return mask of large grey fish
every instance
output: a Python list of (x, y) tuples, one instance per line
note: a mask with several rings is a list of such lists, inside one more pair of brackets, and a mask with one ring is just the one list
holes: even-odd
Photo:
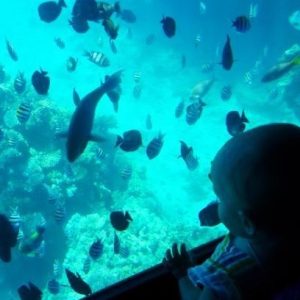
[(106, 76), (104, 83), (99, 87), (94, 90), (88, 94), (80, 101), (78, 94), (74, 91), (74, 101), (76, 105), (76, 108), (71, 119), (69, 127), (68, 132), (60, 135), (61, 136), (65, 136), (67, 139), (66, 147), (67, 151), (67, 158), (69, 162), (74, 162), (84, 151), (89, 141), (103, 141), (103, 138), (92, 134), (92, 131), (96, 108), (99, 101), (104, 94), (109, 92), (117, 88), (121, 82), (121, 78), (122, 70), (114, 73), (110, 76)]

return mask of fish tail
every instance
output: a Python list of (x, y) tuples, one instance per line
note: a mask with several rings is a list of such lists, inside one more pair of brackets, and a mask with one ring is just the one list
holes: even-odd
[(242, 111), (241, 120), (242, 122), (249, 123), (249, 121), (245, 114), (244, 110)]
[(122, 143), (123, 139), (122, 137), (118, 135), (117, 138), (115, 146), (116, 147), (120, 145)]
[(119, 86), (120, 82), (121, 82), (121, 78), (122, 70), (120, 70), (116, 72), (109, 76), (105, 76), (105, 80), (103, 84), (102, 83), (102, 88), (104, 92), (104, 93), (108, 93), (107, 92), (114, 89)]
[(59, 0), (59, 6), (62, 7), (67, 7), (67, 6), (64, 0)]
[(129, 220), (133, 221), (132, 217), (131, 216), (128, 211), (126, 211), (125, 216), (126, 219)]

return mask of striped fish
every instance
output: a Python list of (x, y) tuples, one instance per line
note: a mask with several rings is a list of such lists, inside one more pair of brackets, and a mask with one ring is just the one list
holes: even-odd
[(98, 147), (96, 151), (96, 157), (101, 161), (105, 159), (106, 158), (106, 154), (105, 153), (101, 147)]
[(246, 72), (244, 76), (244, 80), (246, 84), (251, 85), (253, 84), (253, 76), (252, 72), (248, 71), (249, 72)]
[(237, 31), (242, 33), (246, 32), (251, 29), (251, 24), (250, 19), (246, 16), (239, 16), (232, 22), (232, 26), (236, 28)]
[(94, 241), (90, 247), (89, 251), (89, 255), (93, 260), (97, 260), (103, 253), (103, 248), (104, 246), (102, 241), (99, 238), (95, 241)]
[(227, 85), (223, 87), (221, 91), (221, 96), (222, 100), (226, 101), (230, 99), (232, 95), (232, 87), (229, 85)]
[(135, 83), (139, 83), (141, 79), (141, 72), (136, 72), (133, 74), (133, 78)]
[(55, 259), (53, 265), (53, 274), (54, 278), (56, 278), (60, 277), (60, 276), (62, 272), (62, 267), (58, 259)]
[(109, 60), (102, 52), (92, 51), (86, 51), (84, 55), (87, 56), (90, 61), (95, 64), (99, 66), (100, 67), (108, 67), (110, 65), (110, 61)]
[(184, 110), (185, 104), (185, 102), (183, 98), (178, 104), (176, 107), (175, 112), (175, 117), (177, 118), (181, 117), (182, 114)]
[(84, 259), (83, 267), (83, 271), (85, 274), (89, 273), (91, 265), (91, 261), (90, 257), (87, 256), (85, 260)]
[(19, 122), (22, 123), (26, 123), (28, 120), (31, 114), (31, 107), (28, 103), (24, 102), (22, 102), (19, 106), (16, 112), (16, 116)]
[(203, 106), (202, 102), (198, 101), (189, 105), (186, 109), (186, 121), (188, 125), (192, 125), (196, 123), (200, 117), (202, 113), (203, 107)]
[(9, 217), (9, 220), (16, 232), (19, 231), (20, 225), (21, 225), (21, 221), (22, 221), (17, 207), (13, 208), (12, 207), (10, 213)]
[(153, 138), (147, 146), (146, 151), (146, 153), (148, 157), (150, 160), (154, 158), (159, 155), (160, 152), (162, 148), (163, 144), (163, 142), (164, 134), (160, 133), (159, 133), (157, 137)]
[(122, 169), (120, 174), (122, 178), (122, 179), (127, 180), (129, 180), (131, 178), (132, 174), (132, 167), (129, 165), (126, 166)]
[(54, 214), (54, 217), (57, 224), (60, 225), (65, 221), (66, 213), (65, 207), (64, 204), (60, 203), (58, 203), (57, 202), (56, 207)]
[(195, 47), (198, 47), (201, 41), (201, 37), (200, 34), (197, 34), (195, 38)]
[(11, 147), (15, 147), (17, 143), (17, 138), (12, 136), (7, 138), (9, 139), (7, 141), (9, 146)]
[(25, 91), (26, 87), (26, 80), (24, 76), (24, 73), (20, 72), (19, 72), (16, 77), (14, 81), (14, 87), (15, 91), (19, 94), (21, 94)]

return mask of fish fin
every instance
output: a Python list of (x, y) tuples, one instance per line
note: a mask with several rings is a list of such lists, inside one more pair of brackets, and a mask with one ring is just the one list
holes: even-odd
[(245, 114), (244, 110), (242, 111), (241, 120), (242, 122), (249, 123), (249, 121)]
[(78, 106), (80, 102), (80, 97), (75, 88), (73, 90), (73, 101), (76, 106)]
[(115, 147), (119, 146), (123, 141), (123, 138), (122, 137), (118, 135), (117, 138), (116, 142)]
[(114, 89), (119, 86), (119, 85), (121, 81), (121, 76), (123, 71), (121, 70), (118, 71), (109, 76), (105, 76), (105, 80), (103, 84), (102, 85), (103, 90), (107, 93), (109, 91)]
[(89, 139), (89, 141), (99, 142), (103, 142), (107, 140), (106, 139), (98, 135), (92, 134), (90, 134)]
[(68, 134), (68, 131), (63, 131), (55, 133), (55, 137), (60, 138), (67, 138)]
[(127, 210), (125, 213), (125, 218), (128, 220), (133, 221), (132, 217), (131, 216)]

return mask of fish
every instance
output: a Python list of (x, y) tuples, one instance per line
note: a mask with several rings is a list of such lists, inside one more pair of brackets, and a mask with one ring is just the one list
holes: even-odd
[(128, 23), (135, 23), (137, 19), (136, 16), (132, 10), (126, 9), (122, 9), (119, 14), (122, 20)]
[(238, 32), (244, 33), (250, 30), (251, 26), (251, 22), (249, 18), (250, 17), (244, 16), (239, 16), (233, 21), (232, 22), (232, 26), (235, 27)]
[(252, 72), (248, 71), (249, 72), (246, 72), (244, 76), (244, 80), (246, 84), (251, 85), (253, 84), (254, 76)]
[(26, 123), (29, 119), (31, 115), (31, 106), (30, 104), (26, 102), (22, 102), (19, 106), (16, 112), (16, 116), (18, 120), (21, 124)]
[(181, 67), (183, 70), (186, 66), (186, 57), (187, 56), (183, 55), (181, 57)]
[(78, 273), (75, 274), (68, 269), (66, 267), (65, 271), (69, 282), (72, 289), (76, 292), (83, 295), (88, 296), (92, 293), (92, 291), (90, 287), (81, 277)]
[(42, 69), (39, 71), (35, 71), (32, 76), (31, 79), (32, 84), (37, 93), (41, 95), (47, 95), (50, 85), (50, 78), (46, 75), (49, 74), (45, 71), (43, 71)]
[(97, 22), (101, 19), (99, 10), (100, 10), (100, 2), (99, 4), (94, 0), (76, 0), (73, 6), (72, 11), (72, 16), (78, 18), (76, 17), (80, 18), (86, 22), (88, 21), (92, 21)]
[(163, 17), (163, 19), (161, 21), (163, 30), (166, 36), (170, 38), (174, 36), (176, 32), (176, 24), (175, 20), (171, 17)]
[(150, 34), (146, 37), (145, 41), (146, 45), (150, 46), (151, 45), (154, 43), (155, 39), (155, 35), (154, 34)]
[(66, 65), (67, 71), (72, 72), (74, 72), (76, 70), (78, 62), (78, 59), (71, 56), (67, 59)]
[(15, 91), (19, 94), (22, 94), (26, 89), (26, 80), (24, 76), (24, 73), (20, 72), (19, 72), (16, 77), (14, 81), (14, 87)]
[(257, 17), (258, 11), (258, 5), (256, 4), (251, 3), (250, 5), (249, 12), (249, 16), (250, 20), (253, 19), (255, 19)]
[(22, 219), (21, 221), (21, 219), (18, 209), (18, 207), (16, 207), (11, 209), (9, 217), (9, 221), (12, 225), (16, 232), (19, 232), (20, 227)]
[(132, 217), (131, 216), (128, 211), (122, 212), (124, 211), (112, 211), (110, 215), (110, 220), (111, 224), (115, 230), (119, 231), (123, 231), (127, 229), (128, 228), (131, 221), (133, 221)]
[(106, 76), (103, 84), (92, 91), (85, 96), (76, 106), (75, 112), (73, 114), (69, 126), (68, 131), (60, 134), (60, 137), (66, 137), (67, 141), (66, 146), (67, 158), (69, 162), (74, 162), (84, 151), (89, 141), (103, 141), (103, 138), (92, 134), (92, 131), (96, 108), (99, 101), (102, 97), (105, 94), (109, 91), (113, 90), (120, 85), (122, 71), (118, 71), (109, 76)]
[(19, 229), (17, 237), (17, 242), (20, 242), (24, 237), (24, 233), (22, 229)]
[(266, 74), (262, 77), (261, 82), (266, 83), (266, 82), (270, 82), (276, 80), (280, 78), (287, 73), (293, 68), (300, 65), (300, 56), (299, 56), (288, 62), (280, 63), (271, 68)]
[(142, 91), (142, 85), (141, 83), (137, 83), (137, 85), (136, 83), (133, 89), (133, 95), (135, 99), (139, 99), (141, 95)]
[(226, 101), (230, 99), (232, 95), (232, 87), (230, 85), (226, 85), (222, 88), (221, 92), (221, 96), (222, 100)]
[(243, 110), (241, 116), (238, 111), (232, 111), (228, 113), (226, 117), (226, 125), (228, 133), (232, 136), (236, 136), (241, 133), (245, 130), (246, 124), (244, 123), (249, 123), (249, 121), (246, 116)]
[(9, 220), (9, 219), (6, 215), (2, 214), (0, 214), (0, 258), (3, 262), (7, 263), (11, 261), (11, 248), (15, 247), (17, 243), (17, 239), (18, 231), (16, 231), (14, 227)]
[(147, 114), (146, 119), (146, 128), (147, 130), (151, 130), (153, 126), (152, 123), (152, 119), (150, 114)]
[(113, 15), (111, 14), (115, 13), (118, 15), (120, 15), (121, 11), (121, 9), (120, 5), (118, 1), (113, 4), (108, 3), (106, 2), (102, 2), (102, 1), (97, 3), (97, 8), (100, 19), (108, 19)]
[(201, 101), (197, 101), (187, 106), (186, 111), (186, 122), (188, 125), (192, 125), (196, 123), (202, 114), (203, 108), (206, 105)]
[(47, 284), (47, 288), (50, 293), (51, 294), (55, 295), (59, 293), (60, 291), (60, 286), (59, 282), (55, 279), (50, 279), (52, 280), (49, 280)]
[(118, 52), (117, 49), (115, 42), (111, 39), (110, 39), (109, 43), (111, 51), (115, 54)]
[(98, 238), (96, 241), (94, 241), (90, 247), (89, 251), (89, 255), (93, 260), (97, 260), (103, 253), (103, 249), (104, 245), (103, 246), (103, 241)]
[(214, 67), (216, 66), (212, 63), (206, 63), (202, 65), (201, 68), (201, 72), (205, 74), (212, 73), (210, 72), (214, 71)]
[(221, 223), (218, 213), (219, 200), (215, 200), (213, 201), (212, 201), (206, 206), (200, 210), (198, 216), (200, 224), (200, 226), (213, 226), (217, 225)]
[(200, 1), (199, 4), (199, 9), (200, 15), (202, 15), (206, 13), (206, 4), (204, 2)]
[(83, 268), (83, 272), (86, 274), (88, 274), (90, 270), (91, 265), (91, 261), (90, 257), (87, 256), (85, 260), (84, 259)]
[(117, 137), (117, 140), (115, 146), (116, 147), (120, 147), (123, 151), (128, 152), (136, 151), (141, 145), (142, 147), (142, 137), (140, 131), (136, 130), (130, 130), (123, 133), (123, 137), (122, 138), (119, 134)]
[(181, 157), (184, 161), (189, 170), (193, 171), (194, 170), (198, 167), (199, 163), (197, 158), (194, 156), (192, 147), (188, 147), (186, 143), (182, 141), (180, 141), (181, 146), (180, 153), (181, 153), (179, 157)]
[(87, 56), (90, 61), (95, 64), (99, 66), (100, 67), (108, 67), (110, 65), (110, 61), (109, 60), (104, 53), (95, 51), (86, 51), (84, 55)]
[(63, 40), (60, 38), (55, 38), (54, 40), (55, 44), (59, 47), (57, 48), (64, 49), (65, 48), (65, 44)]
[(115, 231), (114, 233), (114, 239), (113, 243), (114, 253), (116, 254), (120, 254), (120, 249), (121, 247), (120, 240), (117, 234), (116, 233)]
[(132, 167), (129, 165), (126, 166), (122, 169), (120, 174), (122, 179), (127, 180), (129, 180), (131, 178), (132, 174)]
[(159, 132), (158, 136), (152, 139), (147, 146), (146, 151), (147, 156), (150, 160), (154, 158), (159, 155), (160, 152), (162, 148), (163, 144), (163, 142), (164, 134), (160, 133)]
[(56, 203), (56, 207), (55, 209), (54, 216), (55, 222), (59, 225), (60, 225), (65, 221), (66, 215), (66, 211), (65, 207), (63, 203), (58, 203), (60, 202)]
[(61, 264), (60, 263), (58, 259), (55, 259), (53, 265), (53, 274), (54, 278), (56, 278), (60, 277), (62, 270)]
[(177, 105), (175, 109), (175, 116), (176, 118), (180, 118), (183, 113), (185, 105), (185, 101), (183, 98)]
[(223, 48), (222, 57), (222, 61), (221, 63), (224, 69), (226, 70), (230, 70), (232, 67), (234, 61), (233, 57), (233, 53), (232, 49), (229, 35), (227, 35), (227, 39), (225, 44)]
[(11, 44), (7, 39), (6, 42), (6, 47), (10, 57), (13, 61), (18, 61), (18, 56), (15, 50)]
[(57, 3), (53, 1), (49, 1), (41, 3), (38, 7), (38, 13), (41, 20), (47, 23), (48, 23), (52, 22), (58, 18), (61, 12), (62, 8), (66, 8), (67, 7), (64, 0), (58, 0), (58, 2)]
[(105, 31), (111, 40), (113, 40), (117, 38), (118, 34), (119, 26), (114, 24), (112, 20), (110, 19), (104, 19), (102, 23), (103, 27), (104, 27)]
[(21, 300), (41, 300), (42, 298), (43, 293), (42, 292), (37, 286), (30, 282), (29, 281), (28, 285), (21, 285), (18, 289), (18, 293), (20, 297)]
[(201, 81), (193, 87), (190, 97), (190, 100), (195, 101), (199, 101), (208, 93), (215, 81), (215, 79), (214, 78), (210, 79)]
[(7, 141), (9, 146), (11, 147), (15, 147), (18, 141), (16, 137), (15, 136), (11, 136), (10, 138), (9, 136)]
[(200, 44), (201, 42), (201, 35), (199, 34), (197, 34), (195, 38), (195, 45), (196, 49)]
[(101, 147), (98, 147), (96, 152), (96, 156), (99, 160), (103, 161), (101, 160), (104, 160), (107, 156)]
[(141, 72), (136, 72), (133, 74), (133, 78), (135, 83), (139, 83), (141, 80)]
[(72, 16), (71, 20), (69, 20), (69, 25), (73, 28), (75, 32), (82, 34), (87, 32), (89, 29), (90, 28), (88, 23), (86, 19), (85, 19), (80, 16)]

